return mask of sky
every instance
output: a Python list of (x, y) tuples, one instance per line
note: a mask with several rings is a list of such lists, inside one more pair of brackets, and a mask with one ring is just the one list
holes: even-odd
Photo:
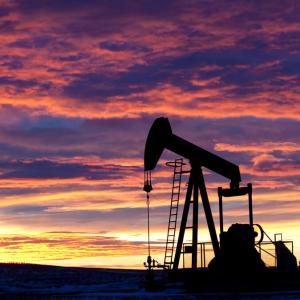
[[(300, 1), (200, 1), (58, 0), (0, 0), (0, 196), (0, 261), (41, 263), (71, 266), (94, 266), (140, 268), (147, 255), (146, 240), (146, 202), (143, 187), (143, 152), (148, 131), (155, 118), (162, 116), (169, 118), (174, 133), (240, 166), (243, 184), (253, 183), (254, 222), (259, 223), (271, 237), (275, 232), (282, 232), (285, 239), (294, 241), (295, 253), (300, 260), (300, 135)], [(171, 187), (172, 171), (164, 162), (177, 158), (176, 154), (165, 151), (153, 175), (153, 190), (150, 195), (151, 217), (151, 235), (153, 256), (162, 262), (166, 234)], [(241, 197), (224, 200), (225, 229), (232, 223), (247, 222), (247, 200)], [(217, 186), (229, 187), (227, 179), (205, 170), (205, 178), (216, 225), (218, 225)], [(209, 238), (201, 206), (199, 240), (206, 242)]]

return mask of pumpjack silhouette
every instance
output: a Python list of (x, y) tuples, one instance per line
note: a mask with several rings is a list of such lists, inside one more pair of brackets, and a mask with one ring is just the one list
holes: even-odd
[[(166, 149), (188, 160), (190, 169), (186, 170), (182, 168), (186, 165), (181, 158), (167, 164), (174, 169), (172, 189), (164, 263), (156, 265), (175, 273), (179, 273), (181, 256), (191, 255), (191, 267), (188, 269), (194, 271), (205, 270), (210, 274), (231, 274), (235, 276), (245, 275), (250, 276), (264, 274), (270, 271), (262, 259), (263, 244), (273, 245), (275, 249), (276, 272), (298, 272), (297, 261), (293, 253), (293, 241), (272, 240), (259, 224), (254, 224), (253, 219), (252, 192), (252, 183), (240, 187), (241, 179), (239, 166), (188, 141), (174, 134), (168, 119), (162, 117), (155, 120), (148, 134), (145, 147), (144, 158), (145, 181), (144, 188), (148, 197), (152, 189), (151, 176), (151, 171), (154, 170), (164, 150)], [(225, 232), (223, 221), (223, 197), (234, 197), (248, 195), (249, 224), (232, 224)], [(230, 180), (228, 188), (218, 187), (219, 211), (219, 239), (216, 229), (206, 188), (203, 172), (203, 167)], [(211, 241), (214, 256), (208, 265), (203, 261), (205, 256), (205, 243), (198, 243), (198, 230), (199, 198), (201, 198)], [(178, 234), (176, 235), (181, 178), (185, 174), (189, 176), (184, 205)], [(192, 229), (192, 241), (188, 244), (184, 243), (184, 237), (187, 229)], [(188, 216), (192, 205), (192, 226), (187, 226)], [(154, 269), (155, 265), (148, 264), (148, 269)], [(199, 267), (199, 246), (201, 246), (200, 254), (201, 262)], [(150, 250), (150, 240), (149, 243), (149, 256), (151, 261)], [(187, 270), (183, 261), (183, 270)], [(292, 244), (292, 250), (287, 246)], [(264, 241), (265, 237), (269, 241)]]

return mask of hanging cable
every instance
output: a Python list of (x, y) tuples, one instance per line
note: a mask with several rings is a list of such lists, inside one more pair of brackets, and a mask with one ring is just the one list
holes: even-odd
[(147, 211), (147, 222), (148, 240), (148, 259), (147, 257), (148, 268), (151, 269), (151, 260), (152, 262), (151, 255), (150, 234), (150, 200), (149, 193), (150, 193), (152, 189), (151, 178), (151, 171), (145, 171), (144, 174), (144, 186), (143, 190), (147, 193), (146, 197)]
[(148, 236), (148, 254), (149, 258), (151, 256), (150, 241), (150, 205), (149, 192), (147, 192), (147, 201), (146, 199), (147, 207), (147, 220)]

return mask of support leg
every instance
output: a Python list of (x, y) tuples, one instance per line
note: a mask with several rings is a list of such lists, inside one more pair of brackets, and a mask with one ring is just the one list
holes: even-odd
[[(195, 179), (194, 181), (193, 196), (193, 218), (192, 245), (192, 269), (197, 269), (197, 253), (198, 235), (198, 192), (199, 194), (198, 187), (198, 183)], [(193, 177), (194, 179), (196, 174), (193, 174)], [(196, 172), (192, 170), (193, 173)]]
[(215, 256), (218, 254), (219, 250), (219, 245), (215, 227), (213, 218), (210, 206), (206, 189), (203, 174), (201, 169), (200, 167), (200, 172), (199, 176), (196, 177), (199, 178), (199, 188), (206, 217), (207, 223), (209, 230), (212, 243)]
[(218, 187), (218, 191), (219, 203), (219, 214), (220, 230), (220, 235), (222, 234), (224, 229), (223, 228), (223, 211), (222, 194), (222, 187)]
[(252, 184), (250, 183), (246, 186), (248, 186), (249, 204), (249, 223), (252, 228), (253, 226), (253, 213), (252, 198)]

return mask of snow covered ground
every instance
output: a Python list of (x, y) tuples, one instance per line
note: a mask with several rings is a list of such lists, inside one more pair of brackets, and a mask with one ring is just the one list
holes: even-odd
[[(131, 270), (98, 269), (86, 268), (68, 268), (48, 266), (8, 264), (0, 264), (0, 299), (3, 300), (32, 300), (63, 300), (110, 299), (183, 299), (191, 300), (196, 299), (232, 299), (237, 300), (268, 299), (277, 300), (288, 299), (286, 300), (300, 299), (300, 292), (268, 293), (219, 294), (190, 294), (186, 293), (183, 287), (178, 285), (174, 286), (166, 285), (157, 292), (145, 292), (143, 285), (145, 271)], [(163, 273), (157, 273), (157, 279), (160, 283), (165, 280)]]

